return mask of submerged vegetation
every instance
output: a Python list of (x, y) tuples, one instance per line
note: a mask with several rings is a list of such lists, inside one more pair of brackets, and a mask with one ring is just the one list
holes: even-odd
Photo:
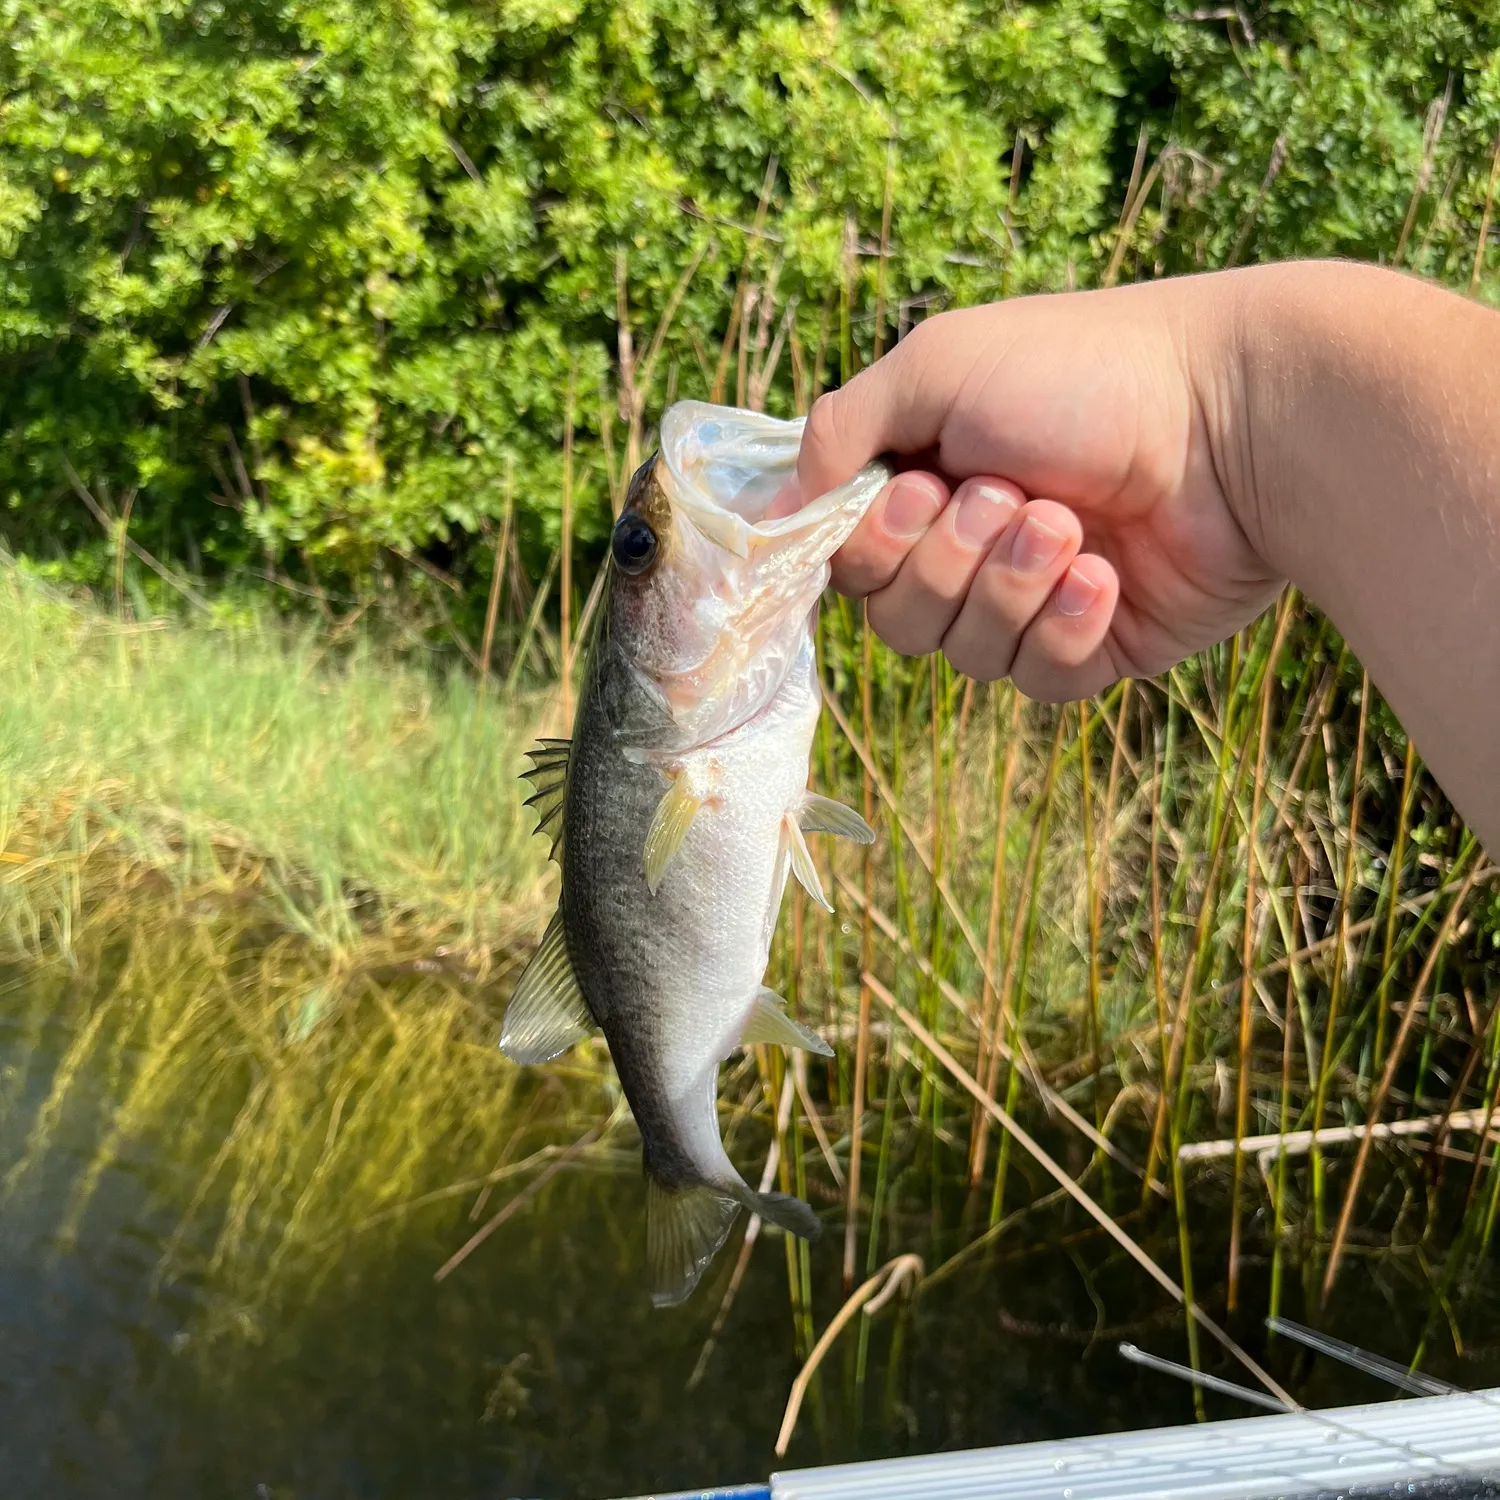
[[(565, 732), (602, 537), (666, 402), (693, 395), (793, 413), (944, 304), (1315, 251), (1387, 257), (1492, 300), (1500, 96), (1494, 27), (1422, 4), (1236, 6), (1163, 21), (1156, 6), (1089, 3), (1023, 7), (914, 7), (501, 6), (499, 23), (461, 7), (176, 11), (156, 27), (103, 2), (115, 87), (98, 94), (96, 38), (69, 11), (19, 2), (0, 123), (0, 470), (10, 554), (0, 560), (0, 1213), (67, 1174), (56, 1234), (71, 1245), (112, 1168), (148, 1150), (177, 1165), (155, 1284), (216, 1287), (203, 1316), (221, 1348), (298, 1315), (388, 1250), (417, 1245), (442, 1279), (479, 1274), (506, 1224), (590, 1172), (636, 1173), (633, 1134), (598, 1042), (526, 1075), (496, 1049), (505, 998), (550, 912), (556, 884), (515, 780), (534, 735)], [(1484, 1275), (1500, 1228), (1500, 882), (1360, 668), (1317, 614), (1291, 596), (1237, 639), (1162, 678), (1057, 709), (886, 652), (847, 601), (829, 600), (818, 638), (827, 701), (813, 783), (860, 808), (881, 836), (874, 849), (815, 848), (836, 917), (790, 893), (768, 977), (838, 1048), (832, 1061), (757, 1049), (723, 1069), (724, 1137), (747, 1179), (808, 1197), (828, 1229), (815, 1249), (749, 1230), (708, 1274), (685, 1336), (709, 1381), (761, 1261), (785, 1254), (789, 1355), (811, 1372), (797, 1453), (860, 1453), (870, 1412), (897, 1431), (902, 1343), (956, 1286), (999, 1300), (1006, 1339), (1094, 1340), (1133, 1326), (1238, 1383), (1298, 1394), (1303, 1370), (1260, 1327), (1268, 1312), (1326, 1323), (1396, 1359), (1453, 1367), (1500, 1324)]]

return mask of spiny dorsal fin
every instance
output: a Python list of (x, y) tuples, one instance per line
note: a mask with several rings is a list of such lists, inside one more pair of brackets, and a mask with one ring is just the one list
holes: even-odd
[(803, 1049), (825, 1056), (834, 1056), (834, 1050), (824, 1039), (786, 1013), (784, 1000), (772, 990), (763, 987), (758, 992), (741, 1037), (742, 1045), (767, 1044)]
[(665, 871), (679, 849), (694, 819), (707, 800), (695, 787), (691, 776), (684, 770), (678, 773), (658, 805), (647, 834), (644, 853), (644, 869), (648, 888), (654, 895)]
[(535, 832), (549, 835), (551, 857), (558, 859), (564, 828), (564, 803), (571, 745), (570, 740), (542, 739), (538, 746), (526, 753), (533, 765), (521, 777), (533, 786), (533, 794), (524, 803), (537, 811), (539, 819)]
[(825, 910), (832, 913), (834, 909), (824, 893), (819, 876), (809, 851), (796, 814), (788, 811), (783, 820), (783, 838), (790, 857), (792, 871), (814, 901)]
[(518, 983), (505, 1013), (500, 1049), (515, 1062), (522, 1064), (542, 1063), (556, 1057), (587, 1037), (594, 1023), (580, 989), (566, 947), (560, 908), (549, 924), (539, 946)]
[(673, 1190), (647, 1175), (647, 1253), (652, 1285), (652, 1302), (661, 1307), (682, 1302), (694, 1289), (703, 1273), (728, 1236), (741, 1207), (737, 1200), (704, 1184)]
[(873, 844), (877, 838), (875, 832), (858, 812), (844, 804), (812, 792), (808, 792), (800, 808), (798, 817), (799, 825), (804, 832), (824, 832), (851, 840), (860, 844)]

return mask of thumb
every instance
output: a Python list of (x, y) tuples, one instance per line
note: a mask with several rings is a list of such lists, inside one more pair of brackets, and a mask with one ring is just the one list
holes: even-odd
[(802, 496), (810, 500), (849, 480), (864, 464), (881, 454), (911, 455), (936, 446), (967, 375), (967, 361), (942, 358), (944, 324), (955, 315), (947, 313), (922, 324), (888, 354), (838, 390), (823, 395), (814, 404), (805, 425), (796, 471)]

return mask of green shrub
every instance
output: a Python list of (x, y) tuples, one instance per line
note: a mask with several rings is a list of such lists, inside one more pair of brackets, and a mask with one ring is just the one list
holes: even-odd
[[(78, 486), (113, 514), (131, 497), (130, 534), (151, 549), (214, 570), (292, 559), (326, 576), (366, 580), (390, 552), (420, 552), (481, 586), (489, 571), (478, 540), (513, 474), (522, 541), (535, 561), (557, 541), (564, 429), (572, 415), (579, 539), (597, 543), (626, 452), (615, 381), (618, 306), (627, 308), (638, 355), (692, 265), (644, 403), (649, 416), (674, 391), (744, 397), (733, 349), (720, 359), (743, 271), (762, 293), (746, 322), (767, 341), (788, 311), (790, 338), (764, 399), (785, 411), (840, 369), (841, 287), (848, 291), (859, 358), (931, 307), (1040, 289), (1294, 254), (1389, 257), (1468, 286), (1500, 119), (1500, 17), (1492, 5), (1313, 0), (1209, 8), (1189, 20), (1147, 0), (867, 0), (487, 0), (2, 0), (0, 89), (0, 524), (12, 546), (102, 573), (112, 553)], [(1131, 180), (1141, 207), (1116, 248)]]

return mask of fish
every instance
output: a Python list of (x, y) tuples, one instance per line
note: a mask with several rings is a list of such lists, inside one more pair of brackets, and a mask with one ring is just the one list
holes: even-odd
[(794, 475), (803, 422), (687, 400), (663, 413), (657, 450), (634, 475), (616, 523), (570, 738), (545, 740), (530, 753), (533, 806), (561, 871), (559, 904), (505, 1011), (500, 1046), (518, 1064), (549, 1061), (600, 1029), (640, 1134), (646, 1191), (646, 1249), (653, 1302), (664, 1307), (688, 1298), (744, 1209), (806, 1240), (816, 1240), (821, 1224), (808, 1203), (790, 1195), (752, 1191), (732, 1164), (721, 1141), (717, 1106), (718, 1066), (744, 1045), (778, 1044), (832, 1056), (828, 1043), (792, 1016), (763, 979), (789, 873), (831, 912), (806, 840), (817, 831), (871, 844), (876, 836), (858, 812), (809, 790), (810, 753), (822, 704), (813, 635), (830, 562), (892, 473), (883, 459), (870, 463), (845, 485), (802, 505)]

